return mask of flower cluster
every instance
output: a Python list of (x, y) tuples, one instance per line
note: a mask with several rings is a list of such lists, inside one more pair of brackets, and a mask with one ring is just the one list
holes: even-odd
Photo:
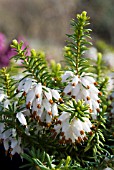
[(55, 136), (60, 133), (61, 137), (60, 136), (60, 140), (59, 142), (63, 144), (66, 143), (76, 143), (74, 142), (80, 143), (85, 141), (86, 139), (87, 141), (86, 133), (91, 132), (91, 129), (90, 129), (92, 126), (91, 122), (88, 117), (83, 117), (83, 121), (78, 118), (75, 117), (70, 121), (71, 114), (67, 112), (62, 112), (61, 116), (59, 116), (57, 123), (57, 125), (54, 125), (53, 134)]
[(16, 129), (12, 128), (12, 129), (5, 130), (5, 125), (4, 123), (0, 123), (0, 139), (3, 143), (6, 155), (9, 154), (10, 154), (10, 158), (11, 157), (16, 153), (21, 154), (19, 153), (23, 153), (23, 151), (21, 143), (21, 136), (20, 138), (19, 136), (17, 140), (17, 134)]
[(96, 119), (97, 115), (97, 114), (100, 110), (100, 100), (99, 95), (103, 95), (102, 94), (98, 89), (97, 86), (96, 88), (97, 83), (94, 79), (94, 78), (86, 74), (80, 75), (82, 76), (76, 75), (74, 75), (74, 73), (70, 71), (66, 71), (62, 77), (62, 82), (66, 82), (67, 83), (66, 87), (65, 87), (63, 92), (67, 95), (71, 96), (73, 98), (77, 101), (83, 99), (87, 105), (88, 103), (90, 107), (90, 109), (89, 110), (91, 114), (93, 119)]
[(61, 102), (62, 100), (58, 91), (54, 89), (51, 89), (45, 86), (44, 86), (40, 83), (32, 83), (32, 79), (24, 79), (19, 83), (18, 90), (18, 91), (22, 91), (24, 96), (26, 96), (26, 108), (31, 110), (32, 115), (31, 116), (37, 120), (37, 121), (46, 123), (49, 126), (54, 118), (58, 116), (58, 109), (57, 102)]

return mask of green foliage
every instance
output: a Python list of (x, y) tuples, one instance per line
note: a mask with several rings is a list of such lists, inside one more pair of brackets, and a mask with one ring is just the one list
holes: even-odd
[(46, 151), (41, 151), (39, 148), (36, 152), (34, 147), (32, 147), (32, 150), (27, 154), (22, 154), (23, 158), (25, 158), (29, 163), (20, 167), (20, 168), (31, 167), (32, 167), (31, 170), (35, 169), (38, 170), (89, 170), (88, 168), (84, 168), (82, 169), (79, 164), (75, 162), (73, 163), (70, 156), (66, 156), (68, 157), (65, 159), (61, 159), (60, 163), (57, 165), (56, 165), (57, 163), (53, 157), (54, 156), (48, 156), (50, 155), (45, 152)]
[(50, 65), (50, 70), (53, 82), (52, 83), (52, 87), (54, 83), (55, 86), (59, 85), (60, 88), (61, 86), (61, 76), (63, 72), (61, 69), (61, 64), (59, 63), (57, 63), (53, 60), (51, 60)]
[(30, 152), (29, 150), (29, 154), (22, 154), (23, 158), (24, 158), (29, 162), (31, 163), (21, 166), (21, 168), (28, 167), (33, 167), (32, 169), (36, 168), (37, 169), (46, 170), (53, 169), (52, 164), (53, 161), (52, 157), (51, 157), (46, 153), (44, 152), (46, 151), (42, 151), (39, 149), (38, 148), (37, 152), (33, 146)]
[(3, 88), (4, 89), (4, 93), (10, 98), (12, 98), (13, 95), (16, 88), (15, 86), (16, 82), (10, 75), (9, 70), (8, 72), (7, 68), (3, 67), (0, 71), (0, 81), (1, 85), (0, 83), (1, 88), (0, 86), (1, 90)]
[(70, 120), (71, 122), (74, 117), (77, 118), (82, 119), (80, 120), (84, 121), (83, 118), (84, 117), (89, 117), (89, 113), (88, 108), (89, 110), (89, 105), (85, 104), (83, 100), (81, 101), (80, 99), (77, 103), (75, 99), (71, 99), (70, 101), (65, 103), (66, 104), (61, 104), (59, 108), (64, 111), (71, 113), (71, 115)]
[(43, 84), (47, 83), (48, 84), (50, 83), (51, 79), (47, 65), (47, 64), (44, 53), (40, 52), (37, 53), (34, 49), (32, 50), (31, 51), (31, 57), (26, 56), (26, 48), (23, 50), (21, 49), (23, 42), (21, 42), (18, 44), (16, 40), (13, 40), (13, 42), (12, 47), (17, 51), (17, 55), (14, 57), (13, 58), (17, 61), (18, 59), (22, 60), (22, 64), (21, 68), (24, 68), (25, 69), (23, 73), (30, 73), (25, 75), (27, 76), (23, 77), (23, 78), (27, 77), (34, 78), (37, 82), (41, 82)]

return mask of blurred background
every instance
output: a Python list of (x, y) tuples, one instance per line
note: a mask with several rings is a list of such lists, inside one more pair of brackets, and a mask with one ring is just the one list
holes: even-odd
[(44, 50), (49, 59), (53, 58), (57, 61), (60, 61), (63, 55), (63, 48), (65, 44), (66, 37), (66, 33), (70, 33), (70, 20), (75, 17), (76, 13), (80, 13), (84, 10), (86, 10), (90, 19), (91, 24), (90, 26), (93, 31), (91, 35), (92, 37), (93, 45), (97, 47), (102, 53), (105, 48), (113, 50), (114, 44), (114, 0), (108, 0), (110, 1), (104, 0), (0, 0), (0, 32), (4, 34), (7, 38), (7, 42), (11, 42), (12, 39), (19, 37), (24, 37), (27, 42), (29, 43), (30, 47), (39, 50)]

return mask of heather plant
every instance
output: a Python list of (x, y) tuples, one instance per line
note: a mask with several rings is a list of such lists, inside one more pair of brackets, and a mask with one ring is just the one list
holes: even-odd
[(47, 63), (45, 55), (41, 52), (36, 52), (33, 48), (30, 55), (27, 54), (27, 46), (22, 50), (23, 42), (18, 43), (17, 39), (12, 41), (11, 47), (17, 54), (12, 58), (16, 61), (21, 60), (21, 65), (22, 71), (21, 78), (16, 75), (12, 77), (6, 67), (1, 69), (0, 100), (0, 139), (4, 146), (6, 154), (12, 158), (17, 153), (29, 162), (21, 167), (22, 168), (27, 167), (31, 169), (42, 170), (95, 170), (112, 169), (114, 166), (114, 110), (113, 106), (114, 98), (114, 92), (108, 89), (109, 80), (105, 73), (107, 68), (102, 66), (102, 56), (99, 52), (94, 64), (89, 58), (85, 58), (84, 54), (91, 45), (90, 29), (88, 28), (89, 24), (89, 18), (85, 11), (75, 17), (77, 19), (72, 19), (71, 24), (73, 31), (72, 35), (67, 35), (68, 39), (67, 44), (64, 49), (64, 62), (63, 66), (59, 63), (53, 61), (49, 64)]

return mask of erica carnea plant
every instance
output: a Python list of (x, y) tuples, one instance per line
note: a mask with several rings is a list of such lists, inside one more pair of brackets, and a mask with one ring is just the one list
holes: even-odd
[(108, 77), (103, 73), (104, 69), (102, 66), (102, 56), (99, 52), (96, 63), (91, 65), (90, 59), (84, 57), (84, 54), (91, 44), (90, 39), (89, 18), (85, 11), (75, 17), (77, 18), (71, 21), (71, 25), (73, 29), (73, 33), (66, 36), (68, 37), (67, 44), (64, 49), (64, 56), (65, 62), (64, 67), (59, 63), (52, 61), (50, 65), (47, 62), (45, 56), (42, 52), (37, 52), (32, 48), (31, 53), (28, 57), (27, 51), (27, 47), (22, 48), (23, 42), (18, 43), (17, 39), (13, 41), (11, 46), (16, 55), (12, 57), (16, 61), (21, 60), (21, 65), (19, 66), (22, 70), (21, 76), (17, 75), (12, 77), (6, 68), (1, 68), (0, 85), (0, 139), (4, 146), (7, 155), (11, 157), (17, 153), (28, 161), (28, 164), (22, 166), (31, 168), (29, 169), (44, 170), (79, 170), (108, 169), (113, 168), (114, 164), (114, 110), (113, 106), (114, 100), (114, 92), (108, 91)]

